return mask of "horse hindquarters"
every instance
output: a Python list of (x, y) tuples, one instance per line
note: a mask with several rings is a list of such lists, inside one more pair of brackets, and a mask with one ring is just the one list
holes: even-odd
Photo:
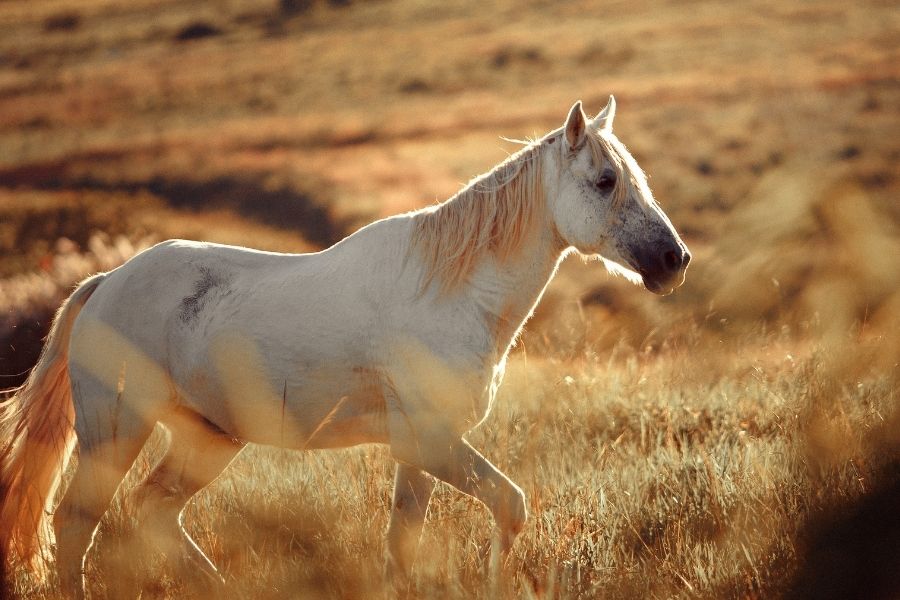
[(63, 589), (70, 595), (79, 595), (83, 590), (83, 563), (97, 526), (119, 486), (159, 419), (171, 409), (173, 397), (171, 382), (166, 372), (129, 334), (125, 327), (107, 325), (109, 306), (123, 306), (108, 295), (95, 304), (86, 306), (73, 328), (70, 346), (69, 369), (79, 455), (78, 468), (56, 513), (55, 526), (57, 533), (57, 562)]
[(134, 411), (122, 402), (123, 395), (72, 365), (73, 398), (75, 405), (75, 428), (78, 440), (78, 467), (55, 514), (55, 524), (57, 543), (57, 562), (61, 586), (67, 597), (82, 597), (84, 590), (84, 559), (92, 543), (94, 534), (116, 491), (156, 424), (134, 416)]

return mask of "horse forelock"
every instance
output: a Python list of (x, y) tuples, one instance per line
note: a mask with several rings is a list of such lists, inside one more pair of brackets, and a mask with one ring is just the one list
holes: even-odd
[(622, 142), (611, 133), (592, 131), (585, 137), (595, 165), (609, 164), (616, 171), (616, 183), (611, 194), (613, 210), (621, 209), (629, 195), (633, 192), (649, 201), (652, 197), (644, 172)]
[(438, 205), (422, 209), (413, 214), (414, 223), (410, 251), (419, 251), (424, 262), (424, 274), (421, 289), (426, 290), (432, 282), (437, 282), (440, 292), (448, 292), (464, 282), (482, 257), (491, 252), (500, 260), (505, 260), (519, 247), (533, 224), (533, 217), (543, 207), (544, 195), (541, 179), (541, 144), (543, 140), (529, 143), (490, 171), (475, 178), (448, 200)]

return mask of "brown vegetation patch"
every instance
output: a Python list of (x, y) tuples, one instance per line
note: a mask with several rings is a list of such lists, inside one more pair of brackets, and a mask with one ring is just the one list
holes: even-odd
[[(172, 207), (204, 211), (228, 209), (246, 218), (272, 226), (297, 231), (311, 243), (321, 247), (329, 246), (346, 235), (345, 226), (332, 216), (325, 202), (315, 199), (284, 184), (273, 186), (251, 176), (244, 177), (221, 175), (207, 180), (169, 179), (157, 176), (144, 181), (122, 180), (109, 181), (89, 174), (104, 158), (95, 154), (74, 162), (62, 161), (27, 165), (8, 169), (0, 173), (0, 180), (10, 186), (27, 186), (45, 190), (69, 189), (77, 193), (103, 192), (134, 195), (146, 192), (163, 199)], [(105, 159), (124, 159), (119, 153), (110, 153)], [(76, 223), (66, 225), (69, 229), (78, 228)], [(25, 206), (21, 212), (27, 215), (29, 209)], [(21, 235), (28, 237), (30, 231), (22, 231)]]
[(185, 26), (176, 33), (175, 39), (182, 42), (195, 40), (217, 36), (222, 34), (222, 30), (214, 25), (201, 21), (196, 21)]

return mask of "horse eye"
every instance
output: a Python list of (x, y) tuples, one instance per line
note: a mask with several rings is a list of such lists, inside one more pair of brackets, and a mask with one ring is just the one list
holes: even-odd
[(615, 187), (616, 181), (615, 175), (610, 173), (604, 173), (597, 181), (595, 185), (601, 193), (605, 194), (609, 194), (613, 189)]

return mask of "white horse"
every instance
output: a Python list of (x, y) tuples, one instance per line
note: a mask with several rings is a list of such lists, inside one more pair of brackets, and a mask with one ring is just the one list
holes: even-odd
[[(280, 254), (206, 243), (167, 241), (141, 253), (117, 269), (86, 279), (60, 308), (40, 360), (26, 383), (1, 405), (0, 426), (0, 560), (14, 550), (24, 559), (44, 555), (55, 539), (60, 582), (69, 593), (83, 593), (83, 562), (96, 528), (118, 486), (158, 421), (169, 431), (169, 450), (135, 494), (146, 510), (212, 576), (220, 575), (180, 525), (180, 514), (190, 498), (216, 478), (248, 442), (305, 450), (385, 442), (398, 463), (387, 542), (388, 563), (401, 576), (409, 570), (436, 478), (482, 501), (492, 512), (505, 551), (526, 522), (526, 503), (522, 490), (466, 442), (464, 435), (486, 418), (502, 378), (507, 353), (567, 252), (601, 256), (608, 266), (662, 295), (681, 285), (691, 255), (652, 196), (641, 169), (611, 131), (616, 106), (613, 98), (593, 120), (584, 115), (580, 101), (571, 108), (564, 126), (531, 143), (440, 205), (374, 222), (326, 250), (312, 254)], [(50, 528), (53, 497), (77, 439), (79, 464)]]

